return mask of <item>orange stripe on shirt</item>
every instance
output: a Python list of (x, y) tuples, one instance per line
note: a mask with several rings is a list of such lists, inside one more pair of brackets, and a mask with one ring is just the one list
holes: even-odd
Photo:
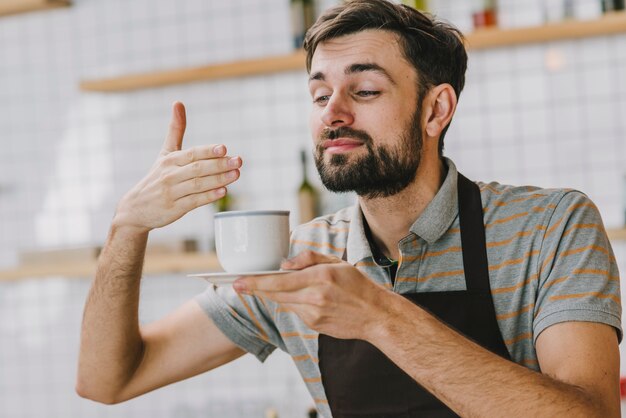
[(559, 227), (562, 222), (564, 217), (562, 217), (562, 218), (555, 222), (552, 227), (547, 228), (544, 236), (544, 240), (546, 238)]
[(499, 320), (509, 319), (520, 315), (527, 312), (535, 306), (534, 303), (532, 303), (517, 311), (504, 314), (502, 314), (496, 315), (496, 319)]
[(589, 245), (584, 247), (568, 250), (563, 252), (559, 254), (559, 257), (564, 257), (569, 255), (576, 254), (590, 250), (601, 252), (605, 254), (609, 255), (609, 251), (606, 249), (602, 247), (595, 245)]
[(620, 297), (612, 294), (607, 294), (599, 292), (587, 292), (583, 293), (564, 295), (557, 295), (550, 297), (550, 301), (555, 301), (560, 300), (580, 298), (591, 296), (596, 297), (602, 299), (610, 299), (614, 301), (619, 304), (620, 302)]
[(488, 242), (486, 243), (486, 247), (489, 248), (506, 245), (510, 244), (512, 241), (521, 237), (527, 236), (532, 234), (532, 231), (520, 231), (512, 236), (511, 238), (504, 240), (500, 241)]
[(430, 257), (434, 257), (446, 254), (452, 252), (461, 252), (462, 250), (460, 246), (455, 246), (439, 251), (435, 251), (426, 253), (422, 255), (407, 255), (402, 257), (402, 261), (407, 261), (409, 262), (419, 260), (423, 260)]
[(597, 224), (576, 224), (569, 228), (563, 232), (562, 237), (563, 237), (575, 230), (582, 229), (596, 229), (600, 231), (601, 232), (605, 232), (603, 225)]
[(532, 334), (531, 332), (527, 332), (514, 337), (508, 340), (504, 340), (505, 345), (509, 346), (525, 340), (530, 339), (532, 338)]
[(498, 207), (507, 206), (508, 204), (526, 201), (527, 200), (546, 197), (546, 195), (542, 194), (534, 193), (532, 195), (506, 201), (496, 201), (493, 205)]
[(321, 377), (315, 377), (313, 378), (303, 378), (303, 381), (306, 383), (316, 383), (321, 382)]
[(503, 191), (499, 190), (489, 184), (487, 184), (480, 188), (481, 193), (483, 191), (488, 190), (495, 194), (500, 195), (505, 191)]
[(543, 287), (546, 288), (548, 288), (554, 285), (565, 281), (570, 278), (568, 277), (570, 276), (562, 276), (564, 277), (560, 277), (553, 280), (545, 283)]
[(269, 313), (270, 311), (268, 308), (264, 299), (264, 297), (260, 296), (257, 295), (256, 297), (260, 300), (266, 311), (267, 312)]
[(531, 256), (539, 254), (539, 250), (535, 250), (533, 251), (527, 252), (522, 258), (516, 259), (507, 260), (499, 264), (489, 266), (489, 271), (497, 270), (506, 266), (520, 264), (526, 260)]
[(462, 270), (457, 270), (441, 272), (434, 273), (430, 275), (422, 277), (399, 277), (395, 280), (398, 282), (404, 282), (406, 283), (411, 282), (415, 282), (422, 283), (435, 278), (446, 277), (458, 275), (463, 275), (464, 270), (460, 269)]
[(336, 247), (329, 243), (324, 242), (320, 243), (312, 241), (294, 240), (292, 240), (292, 244), (297, 244), (315, 247), (320, 248), (328, 248), (334, 251), (341, 252), (345, 251), (345, 246), (344, 248)]
[(553, 204), (547, 204), (549, 205), (541, 206), (535, 206), (531, 208), (532, 211), (536, 213), (545, 211), (547, 209), (555, 209), (557, 205)]
[(497, 225), (509, 222), (516, 219), (528, 216), (530, 214), (527, 212), (522, 212), (508, 217), (496, 220), (487, 224), (485, 224), (485, 229), (487, 229)]
[(292, 359), (297, 362), (301, 361), (305, 361), (309, 360), (315, 363), (319, 363), (319, 359), (316, 358), (308, 354), (303, 354), (305, 355), (296, 356), (292, 356)]
[(539, 270), (539, 274), (541, 274), (548, 264), (552, 262), (556, 255), (556, 250), (551, 253), (548, 256), (544, 261), (541, 266)]
[(314, 402), (317, 404), (328, 404), (328, 400), (324, 399), (317, 398), (313, 398)]
[[(593, 274), (597, 274), (602, 275), (607, 277), (609, 281), (619, 281), (619, 277), (615, 276), (610, 276), (609, 272), (605, 270), (585, 269), (576, 269), (572, 271), (572, 275)], [(551, 281), (544, 284), (544, 288), (548, 288), (554, 285), (565, 281), (571, 278), (570, 276), (564, 276), (555, 279)]]
[(596, 209), (597, 209), (596, 205), (592, 202), (585, 202), (583, 203), (579, 203), (572, 205), (568, 207), (567, 211), (572, 211), (579, 208), (584, 207), (590, 207)]
[[(546, 236), (543, 238), (546, 238), (558, 228), (568, 214), (570, 212), (576, 209), (587, 206), (589, 207), (596, 208), (596, 206), (592, 203), (578, 203), (567, 208), (564, 215), (557, 221), (546, 231)], [(596, 224), (574, 224), (572, 227), (563, 233), (563, 236), (570, 233), (572, 230), (580, 228), (596, 228), (600, 226)], [(604, 231), (604, 228), (600, 229)]]
[(492, 294), (498, 294), (511, 292), (519, 289), (529, 284), (538, 278), (538, 274), (534, 274), (526, 279), (526, 280), (513, 286), (492, 289)]
[(519, 364), (522, 364), (528, 366), (534, 366), (539, 364), (539, 363), (537, 359), (533, 359), (527, 358), (528, 359), (523, 359), (519, 361)]
[(269, 340), (266, 334), (256, 316), (251, 308), (248, 303), (241, 294), (237, 293), (237, 295), (247, 311), (250, 318), (254, 323), (258, 330), (261, 338), (265, 341), (268, 342)]
[(572, 274), (596, 274), (603, 275), (607, 277), (609, 281), (619, 281), (619, 277), (617, 276), (611, 276), (609, 271), (607, 270), (593, 269), (576, 269), (572, 271)]

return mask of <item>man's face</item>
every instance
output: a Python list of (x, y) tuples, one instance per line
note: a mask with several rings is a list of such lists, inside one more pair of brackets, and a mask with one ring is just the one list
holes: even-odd
[(315, 145), (315, 161), (323, 183), (329, 190), (338, 192), (355, 191), (358, 195), (369, 198), (392, 196), (404, 189), (415, 177), (420, 158), (422, 140), (418, 99), (417, 76), (415, 69), (404, 57), (395, 35), (389, 32), (380, 30), (369, 30), (329, 40), (318, 45), (312, 59), (309, 86), (313, 104), (310, 123)]

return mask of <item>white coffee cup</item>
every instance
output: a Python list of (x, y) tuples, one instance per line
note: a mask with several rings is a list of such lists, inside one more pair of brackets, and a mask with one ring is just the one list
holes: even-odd
[(261, 271), (272, 271), (279, 270), (281, 262), (288, 257), (289, 247), (289, 211), (269, 210), (252, 210), (248, 211), (228, 211), (215, 214), (215, 242), (218, 259), (223, 269), (229, 273), (239, 273)]

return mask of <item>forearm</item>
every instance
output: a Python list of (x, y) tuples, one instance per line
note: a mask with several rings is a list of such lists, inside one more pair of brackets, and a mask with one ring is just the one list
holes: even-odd
[(504, 359), (475, 344), (451, 329), (425, 311), (400, 296), (396, 296), (390, 317), (394, 321), (386, 321), (369, 340), (414, 379), (461, 416), (499, 417), (504, 415), (512, 417), (544, 416), (548, 417), (561, 416), (583, 417), (608, 416), (590, 394), (575, 386), (567, 384)]
[(113, 223), (107, 241), (99, 258), (96, 275), (87, 299), (83, 317), (78, 373), (77, 390), (81, 395), (104, 402), (113, 402), (115, 394), (128, 380), (139, 363), (142, 355), (143, 346), (139, 330), (138, 312), (140, 281), (148, 233), (121, 226)]

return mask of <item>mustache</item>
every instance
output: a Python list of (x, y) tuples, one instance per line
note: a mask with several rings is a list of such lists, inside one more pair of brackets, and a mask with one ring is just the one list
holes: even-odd
[(341, 137), (346, 138), (353, 138), (361, 141), (367, 144), (371, 144), (372, 140), (371, 136), (364, 131), (358, 130), (348, 127), (340, 127), (334, 129), (328, 128), (324, 129), (320, 135), (320, 140), (334, 140)]

